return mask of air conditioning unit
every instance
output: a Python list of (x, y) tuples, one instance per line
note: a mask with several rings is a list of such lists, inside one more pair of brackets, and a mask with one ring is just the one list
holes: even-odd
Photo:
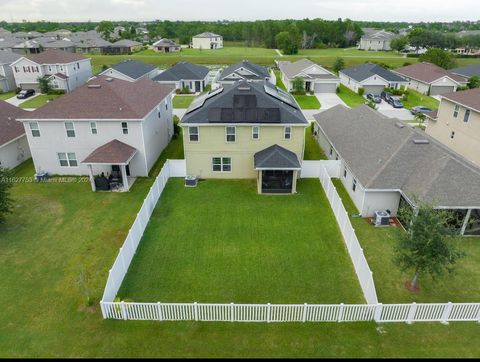
[(198, 178), (195, 176), (186, 176), (185, 179), (185, 187), (196, 187), (198, 183)]
[(380, 211), (375, 211), (373, 222), (376, 228), (377, 227), (384, 227), (389, 226), (390, 218), (390, 214), (388, 211), (382, 210), (378, 210)]

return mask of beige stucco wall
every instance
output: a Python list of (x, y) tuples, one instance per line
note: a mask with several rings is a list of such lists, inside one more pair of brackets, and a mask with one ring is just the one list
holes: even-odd
[[(292, 136), (290, 140), (284, 140), (284, 125), (278, 126), (260, 126), (260, 136), (259, 140), (252, 140), (252, 126), (236, 126), (236, 143), (226, 143), (225, 126), (199, 126), (199, 142), (190, 142), (189, 137), (188, 126), (183, 125), (184, 148), (187, 170), (187, 175), (193, 175), (203, 178), (224, 178), (228, 179), (239, 178), (257, 178), (257, 172), (254, 168), (254, 154), (259, 151), (276, 144), (289, 150), (296, 153), (301, 162), (303, 158), (305, 129), (306, 125), (292, 126)], [(232, 168), (232, 172), (212, 172), (212, 157), (231, 157)]]
[[(442, 98), (438, 113), (438, 119), (435, 121), (429, 120), (427, 124), (426, 132), (455, 151), (476, 164), (480, 165), (480, 113), (471, 110), (468, 122), (463, 121), (466, 109), (465, 107), (460, 106), (457, 118), (453, 118), (455, 103)], [(453, 139), (450, 137), (453, 130), (455, 134)]]

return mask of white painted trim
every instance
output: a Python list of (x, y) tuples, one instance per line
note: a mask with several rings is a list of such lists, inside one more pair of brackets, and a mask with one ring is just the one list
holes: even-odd
[[(236, 126), (229, 125), (231, 126), (225, 126), (225, 143), (230, 144), (236, 144), (237, 142), (237, 137)], [(228, 128), (234, 128), (235, 132), (234, 137), (235, 135), (235, 141), (228, 141), (228, 137), (229, 135), (227, 131)], [(231, 134), (230, 135), (231, 137)]]

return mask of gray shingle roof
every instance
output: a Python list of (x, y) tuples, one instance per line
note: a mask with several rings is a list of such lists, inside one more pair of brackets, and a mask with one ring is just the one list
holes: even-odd
[(28, 112), (20, 108), (14, 106), (0, 99), (0, 146), (4, 145), (5, 143), (9, 142), (22, 135), (25, 134), (25, 131), (22, 123), (15, 120), (28, 114)]
[(196, 65), (183, 61), (178, 63), (172, 67), (164, 71), (152, 80), (159, 81), (168, 81), (191, 80), (203, 80), (207, 75), (209, 71), (207, 67)]
[(127, 39), (122, 39), (112, 44), (112, 47), (130, 47), (142, 45), (141, 43)]
[(276, 144), (275, 144), (267, 148), (258, 152), (254, 156), (254, 167), (257, 169), (301, 169), (301, 165), (296, 154)]
[(2, 50), (1, 52), (0, 50), (0, 64), (9, 64), (21, 58), (22, 56), (18, 54), (14, 53), (10, 51), (6, 51)]
[(231, 65), (222, 71), (219, 78), (221, 80), (235, 72), (243, 68), (255, 74), (248, 78), (250, 79), (262, 80), (270, 77), (269, 71), (266, 67), (253, 63), (246, 60), (241, 61), (241, 62)]
[(476, 76), (480, 77), (480, 64), (471, 64), (466, 66), (452, 69), (450, 70), (452, 73), (460, 75), (469, 78), (472, 76)]
[[(422, 131), (406, 126), (400, 129), (396, 124), (400, 121), (386, 117), (364, 105), (351, 109), (337, 106), (313, 116), (321, 128), (350, 169), (366, 189), (382, 189), (401, 190), (409, 197), (416, 195), (422, 200), (435, 203), (439, 206), (452, 207), (466, 207), (471, 206), (480, 207), (480, 168), (457, 154)], [(416, 139), (425, 139), (429, 142), (425, 144), (414, 144)]]
[(398, 75), (376, 64), (372, 63), (366, 63), (353, 67), (344, 69), (340, 71), (340, 72), (357, 81), (360, 82), (373, 76), (377, 75), (389, 82), (406, 82), (406, 80)]
[[(111, 68), (135, 80), (141, 77), (155, 69), (153, 65), (148, 64), (132, 59), (127, 59), (129, 60), (124, 60), (116, 64), (111, 66)], [(109, 71), (106, 69), (105, 73)]]
[(290, 79), (296, 77), (299, 73), (303, 72), (308, 68), (314, 65), (318, 66), (326, 72), (326, 74), (311, 74), (305, 73), (313, 78), (317, 78), (337, 80), (339, 79), (335, 75), (319, 65), (307, 59), (302, 59), (295, 62), (283, 61), (278, 61), (278, 65), (281, 71)]
[(195, 38), (209, 38), (220, 37), (222, 36), (211, 32), (205, 32), (198, 34), (192, 37)]
[[(249, 83), (245, 81), (241, 81), (228, 88), (223, 88), (212, 92), (196, 99), (191, 105), (182, 119), (181, 124), (197, 123), (201, 124), (208, 123), (243, 123), (298, 124), (307, 125), (308, 122), (292, 96), (287, 93), (277, 90), (277, 88), (267, 82), (261, 83)], [(280, 99), (284, 97), (285, 102)]]
[(368, 32), (364, 35), (362, 37), (363, 39), (382, 40), (389, 40), (393, 39), (396, 35), (396, 34), (383, 30), (381, 30), (377, 31)]

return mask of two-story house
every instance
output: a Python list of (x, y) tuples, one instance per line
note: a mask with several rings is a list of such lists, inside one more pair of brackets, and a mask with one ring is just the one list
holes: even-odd
[(383, 30), (379, 30), (371, 29), (371, 31), (364, 31), (367, 29), (363, 29), (365, 34), (361, 37), (359, 44), (359, 49), (362, 50), (388, 51), (392, 49), (390, 45), (392, 40), (396, 35), (393, 33)]
[(15, 53), (9, 51), (1, 50), (0, 53), (0, 91), (7, 92), (15, 89), (16, 85), (14, 76), (12, 68), (10, 66), (13, 62), (21, 58), (21, 56)]
[(32, 112), (19, 119), (24, 125), (36, 171), (62, 175), (90, 175), (93, 191), (101, 186), (95, 181), (100, 178), (94, 175), (115, 176), (116, 184), (125, 190), (129, 188), (128, 177), (147, 176), (162, 151), (168, 144), (173, 134), (173, 125), (171, 97), (174, 87), (162, 85), (147, 79), (131, 82), (102, 76), (91, 79), (88, 83)]
[(480, 165), (480, 89), (471, 89), (442, 95), (442, 99), (438, 111), (432, 114), (427, 114), (428, 120), (426, 130), (427, 133), (436, 139), (475, 164)]
[(303, 158), (305, 139), (305, 128), (309, 125), (300, 108), (292, 96), (266, 81), (262, 84), (253, 82), (241, 81), (227, 88), (219, 88), (198, 98), (193, 102), (180, 122), (183, 132), (187, 174), (201, 178), (242, 179), (257, 179), (258, 193), (296, 193), (296, 182)]
[(39, 90), (39, 78), (46, 77), (50, 80), (53, 88), (63, 90), (66, 92), (70, 92), (79, 86), (83, 85), (92, 75), (92, 69), (90, 59), (79, 54), (53, 49), (49, 49), (43, 52), (22, 57), (11, 64), (17, 86), (23, 89), (32, 89)]
[(218, 49), (223, 48), (223, 36), (210, 32), (203, 32), (205, 33), (198, 34), (192, 37), (192, 48), (199, 49)]
[(26, 115), (29, 112), (12, 105), (4, 101), (0, 100), (0, 167), (5, 168), (14, 168), (22, 162), (30, 158), (30, 152), (24, 128), (22, 124), (16, 121), (16, 119)]

